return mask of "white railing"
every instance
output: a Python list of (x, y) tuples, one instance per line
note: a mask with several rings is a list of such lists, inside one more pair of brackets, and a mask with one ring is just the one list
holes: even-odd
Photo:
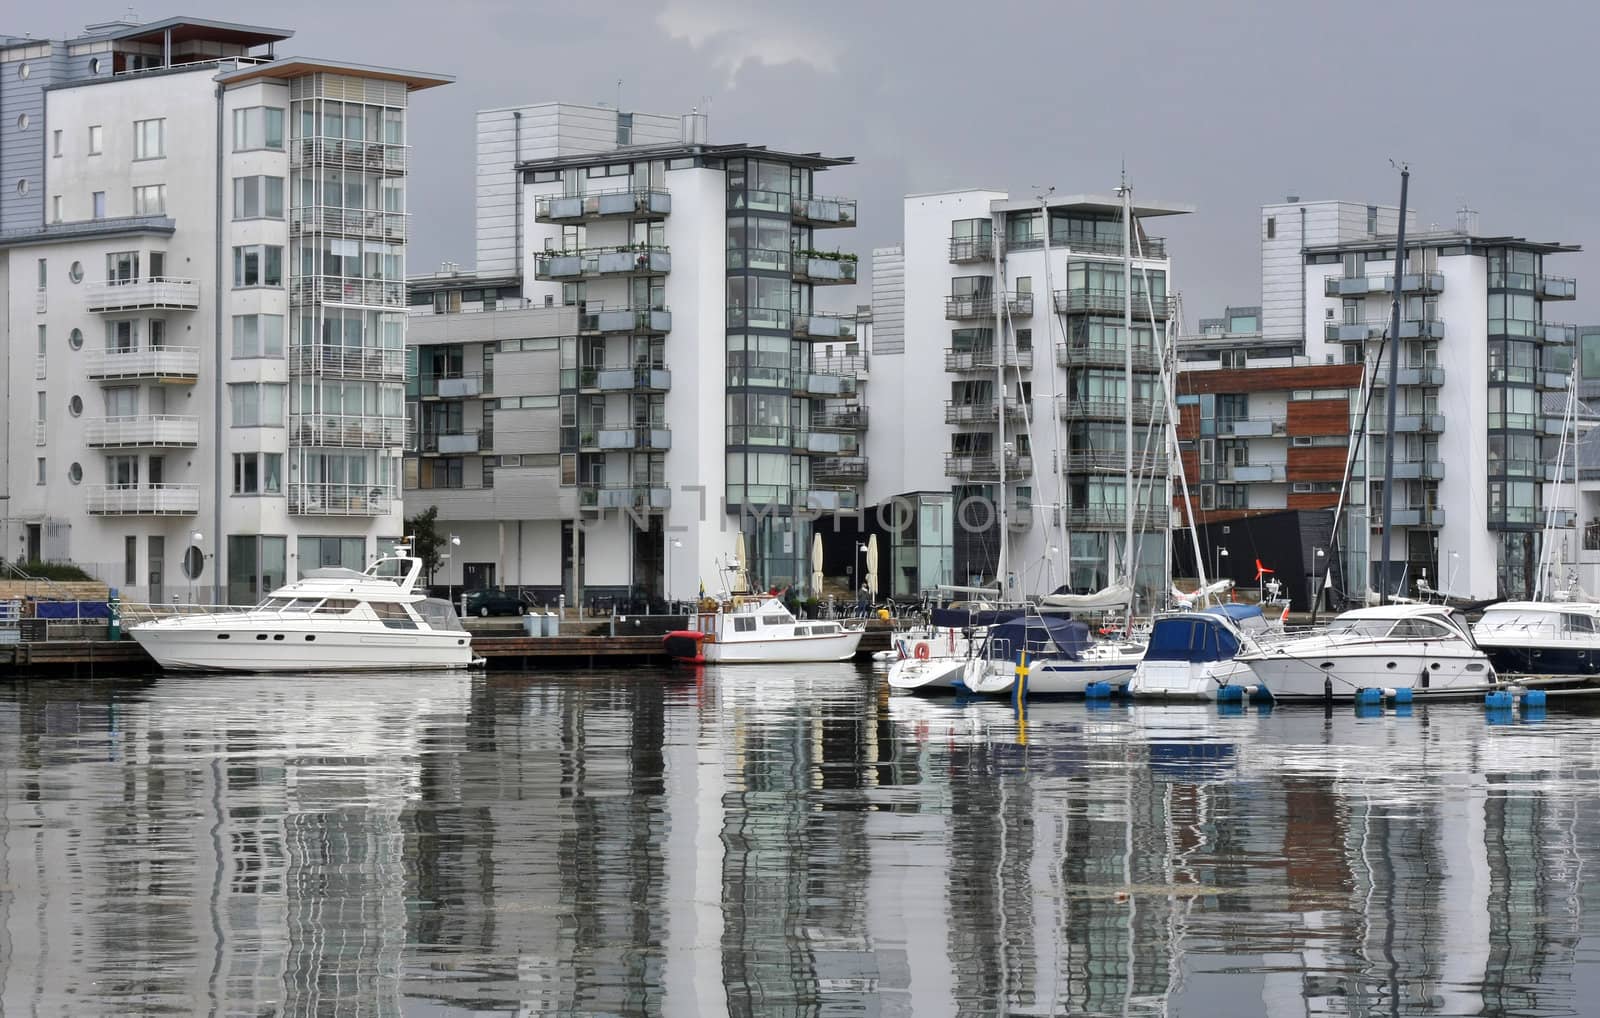
[(37, 354), (35, 360), (35, 380), (44, 380), (47, 376), (48, 357), (43, 354)]
[(405, 376), (405, 353), (403, 349), (388, 349), (365, 347), (348, 347), (329, 344), (315, 344), (290, 347), (290, 368), (297, 373), (323, 373), (365, 378), (386, 378), (403, 380)]
[(291, 280), (290, 298), (297, 303), (320, 301), (327, 303), (354, 304), (399, 309), (405, 308), (405, 285), (402, 281), (330, 277), (297, 277)]
[(345, 516), (371, 516), (386, 515), (391, 511), (399, 497), (398, 491), (392, 486), (376, 484), (296, 482), (288, 486), (289, 512), (300, 515)]
[(86, 419), (85, 444), (98, 447), (182, 446), (197, 446), (199, 433), (198, 418), (194, 416), (152, 415), (135, 415)]
[(193, 377), (198, 375), (200, 360), (199, 348), (183, 347), (148, 347), (129, 349), (102, 349), (89, 351), (87, 359), (87, 373), (90, 378), (123, 378), (161, 376)]
[(36, 289), (35, 306), (35, 312), (41, 314), (46, 313), (48, 309), (47, 289), (43, 288)]
[(398, 241), (406, 239), (406, 214), (385, 211), (324, 206), (309, 206), (291, 209), (289, 219), (291, 232), (324, 231), (375, 237)]
[(191, 309), (198, 307), (200, 294), (199, 285), (195, 280), (169, 277), (150, 277), (145, 279), (113, 280), (88, 284), (85, 289), (85, 306), (90, 311), (95, 312), (150, 308)]
[(149, 485), (95, 485), (87, 487), (86, 504), (88, 513), (99, 515), (195, 515), (199, 509), (199, 489), (197, 485), (181, 484), (153, 484)]
[(377, 142), (316, 138), (307, 139), (302, 138), (290, 141), (290, 154), (292, 165), (301, 166), (315, 163), (339, 165), (398, 172), (407, 170), (408, 156), (407, 146)]
[(356, 415), (320, 414), (293, 414), (290, 419), (290, 443), (301, 446), (372, 448), (401, 448), (406, 438), (406, 418)]

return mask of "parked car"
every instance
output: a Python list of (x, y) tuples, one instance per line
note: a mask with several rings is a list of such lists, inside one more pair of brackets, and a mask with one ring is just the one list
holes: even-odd
[(494, 615), (521, 615), (524, 607), (520, 599), (513, 593), (498, 589), (484, 589), (470, 592), (466, 595), (465, 604), (467, 614), (482, 617)]

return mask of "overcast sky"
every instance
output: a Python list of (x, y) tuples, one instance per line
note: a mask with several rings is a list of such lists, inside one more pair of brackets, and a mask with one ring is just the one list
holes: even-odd
[[(863, 254), (899, 238), (902, 194), (966, 186), (996, 186), (1023, 195), (1052, 184), (1062, 193), (1110, 191), (1125, 160), (1136, 197), (1193, 204), (1197, 215), (1163, 222), (1188, 325), (1228, 304), (1259, 302), (1258, 205), (1289, 195), (1393, 203), (1399, 195), (1391, 158), (1412, 165), (1412, 200), (1424, 224), (1452, 225), (1463, 201), (1480, 212), (1482, 230), (1600, 247), (1593, 69), (1600, 6), (1571, 0), (1525, 3), (1321, 0), (1317, 3), (1117, 0), (1044, 2), (668, 0), (578, 5), (494, 0), (246, 3), (212, 0), (200, 5), (136, 8), (145, 20), (186, 13), (293, 29), (283, 52), (452, 73), (457, 83), (414, 96), (411, 272), (431, 271), (441, 259), (473, 263), (473, 112), (478, 108), (537, 101), (616, 102), (631, 110), (677, 113), (698, 105), (709, 109), (711, 139), (854, 156), (858, 166), (828, 172), (827, 191), (860, 198), (860, 228), (837, 239)], [(123, 5), (57, 1), (8, 5), (0, 31), (55, 37), (127, 12)], [(1553, 309), (1552, 319), (1582, 321), (1600, 285), (1600, 252), (1555, 259), (1546, 271), (1580, 277), (1578, 307)]]

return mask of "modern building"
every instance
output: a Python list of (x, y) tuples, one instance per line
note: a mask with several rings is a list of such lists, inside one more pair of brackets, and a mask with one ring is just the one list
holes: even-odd
[[(834, 238), (857, 221), (854, 200), (823, 196), (820, 173), (850, 160), (707, 141), (703, 114), (672, 118), (675, 136), (663, 142), (666, 118), (594, 107), (549, 104), (485, 112), (479, 118), (479, 269), (412, 280), (413, 332), (418, 353), (416, 487), (407, 489), (408, 513), (440, 505), (440, 526), (461, 539), (441, 583), (503, 582), (586, 600), (683, 597), (720, 589), (729, 581), (741, 532), (752, 582), (809, 591), (815, 521), (857, 508), (866, 471), (859, 440), (866, 421), (857, 393), (866, 362), (839, 346), (831, 356), (816, 347), (854, 339), (856, 315), (828, 312), (827, 289), (855, 283), (857, 262)], [(493, 484), (538, 496), (455, 496), (440, 489), (481, 491)]]
[(7, 301), (0, 329), (10, 425), (4, 441), (5, 558), (71, 560), (130, 598), (249, 601), (308, 568), (331, 564), (359, 567), (402, 529), (399, 478), (404, 432), (406, 194), (409, 94), (448, 82), (447, 77), (340, 61), (277, 56), (288, 31), (189, 18), (100, 24), (68, 40), (6, 40), (0, 46), (0, 168), (6, 183), (0, 207), (0, 272)]
[[(1122, 555), (1129, 504), (1133, 505), (1141, 608), (1163, 593), (1170, 497), (1166, 484), (1165, 393), (1155, 349), (1171, 318), (1170, 263), (1164, 241), (1145, 230), (1155, 218), (1192, 211), (1185, 206), (1138, 200), (1133, 203), (1131, 289), (1125, 279), (1122, 198), (1090, 195), (1021, 200), (997, 190), (963, 190), (905, 197), (903, 244), (874, 252), (872, 413), (896, 425), (869, 430), (865, 448), (874, 465), (866, 493), (892, 537), (890, 594), (909, 597), (940, 583), (1005, 585), (1011, 593), (1101, 589), (1113, 578), (1112, 559)], [(1002, 535), (1009, 546), (1007, 576), (996, 577)], [(1124, 327), (1125, 304), (1132, 309), (1131, 353)], [(1129, 468), (1128, 414), (1133, 416), (1132, 472)]]

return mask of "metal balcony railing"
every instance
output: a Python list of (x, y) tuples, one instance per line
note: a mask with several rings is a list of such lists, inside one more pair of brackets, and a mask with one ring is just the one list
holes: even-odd
[(407, 216), (403, 213), (325, 206), (305, 206), (289, 210), (289, 226), (291, 236), (306, 233), (329, 233), (400, 242), (407, 239)]
[[(1098, 367), (1125, 368), (1126, 353), (1123, 347), (1109, 345), (1064, 343), (1057, 345), (1057, 364), (1062, 367)], [(1136, 346), (1132, 356), (1134, 371), (1154, 372), (1158, 367), (1158, 360), (1153, 350)]]
[(1123, 420), (1131, 409), (1135, 425), (1165, 419), (1165, 407), (1147, 400), (1085, 399), (1061, 397), (1058, 401), (1058, 411), (1064, 419), (1100, 419)]
[(809, 282), (815, 285), (845, 284), (857, 282), (858, 263), (854, 257), (847, 258), (820, 256), (802, 251), (794, 251), (793, 256), (793, 274), (798, 281)]
[(406, 308), (406, 284), (402, 281), (324, 276), (290, 278), (289, 292), (291, 303), (298, 306), (319, 302), (399, 310)]
[[(968, 400), (945, 400), (945, 423), (954, 425), (991, 424), (999, 420), (1001, 401), (991, 397)], [(1015, 397), (1009, 397), (1003, 401), (1008, 419), (1020, 419), (1026, 415), (1028, 407), (1025, 402)]]
[(949, 241), (949, 261), (956, 264), (978, 261), (992, 261), (994, 254), (994, 248), (992, 237), (951, 237)]
[(579, 314), (579, 332), (609, 334), (619, 333), (648, 334), (665, 333), (672, 329), (672, 313), (665, 308), (634, 308), (625, 306), (613, 308), (586, 306)]
[(406, 439), (407, 425), (405, 418), (356, 415), (303, 413), (290, 415), (289, 440), (292, 445), (312, 447), (351, 448), (400, 448)]
[(947, 347), (945, 355), (945, 370), (955, 372), (992, 371), (1001, 366), (1008, 368), (1031, 369), (1033, 365), (1033, 351), (1031, 347), (1021, 349), (1008, 345), (999, 351), (992, 345), (960, 350)]
[(386, 515), (395, 509), (401, 495), (395, 487), (386, 485), (350, 483), (311, 483), (289, 483), (287, 494), (290, 514), (314, 516), (377, 516)]
[(124, 349), (100, 349), (88, 351), (86, 357), (86, 372), (89, 378), (100, 380), (156, 379), (164, 381), (193, 381), (197, 379), (200, 363), (200, 354), (198, 348), (162, 346)]
[(587, 482), (579, 485), (579, 505), (581, 509), (593, 511), (617, 510), (654, 511), (670, 508), (670, 489), (664, 484), (607, 484), (603, 482)]
[(179, 310), (193, 310), (199, 306), (200, 294), (199, 284), (195, 280), (172, 277), (149, 277), (144, 279), (111, 280), (87, 284), (85, 288), (85, 308), (91, 312), (115, 312), (150, 309)]
[(854, 316), (821, 313), (797, 314), (792, 317), (793, 336), (797, 339), (846, 340), (856, 338), (856, 321)]
[[(985, 294), (955, 295), (945, 297), (945, 316), (947, 320), (958, 320), (994, 316), (997, 307), (996, 296), (990, 292)], [(1031, 293), (1011, 293), (1006, 295), (1005, 302), (1008, 313), (1014, 316), (1027, 316), (1033, 314), (1033, 297)]]
[(587, 248), (571, 251), (548, 251), (537, 253), (535, 260), (535, 275), (537, 279), (555, 280), (663, 274), (671, 271), (671, 251), (665, 246), (632, 244), (620, 246)]
[(324, 344), (292, 346), (289, 352), (289, 369), (298, 374), (315, 374), (351, 378), (402, 381), (406, 378), (405, 350), (401, 349), (385, 349)]
[(489, 447), (484, 441), (484, 432), (480, 429), (452, 432), (427, 430), (422, 433), (420, 451), (424, 453), (434, 453), (442, 455), (459, 455), (479, 453)]
[[(993, 454), (968, 454), (948, 453), (945, 458), (945, 475), (951, 477), (970, 480), (996, 480), (1000, 478), (1001, 458)], [(1024, 454), (1013, 454), (1005, 457), (1005, 477), (1012, 478), (1031, 476), (1033, 469), (1032, 456)]]
[(87, 485), (85, 498), (87, 511), (92, 515), (195, 515), (199, 509), (199, 485), (187, 484), (111, 485)]
[(291, 165), (298, 167), (317, 165), (366, 170), (376, 170), (388, 173), (405, 173), (408, 165), (408, 147), (403, 145), (337, 139), (309, 138), (292, 141), (289, 146)]
[(850, 227), (856, 224), (857, 204), (856, 199), (822, 196), (793, 196), (790, 200), (790, 215), (798, 222), (815, 227)]
[[(1054, 303), (1057, 313), (1090, 313), (1108, 315), (1123, 315), (1125, 304), (1124, 291), (1115, 290), (1069, 289), (1055, 291)], [(1161, 319), (1169, 317), (1172, 311), (1171, 301), (1164, 295), (1153, 299), (1147, 298), (1145, 294), (1136, 290), (1131, 300), (1131, 313), (1134, 318), (1148, 320), (1152, 318)]]
[(197, 445), (199, 436), (198, 417), (186, 415), (130, 415), (87, 419), (85, 423), (85, 443), (91, 447), (110, 448), (162, 447), (185, 447)]
[(665, 216), (671, 213), (671, 194), (665, 189), (641, 188), (621, 188), (577, 195), (547, 196), (536, 197), (534, 221), (552, 223), (572, 223), (592, 221), (614, 216), (630, 217), (639, 215)]

